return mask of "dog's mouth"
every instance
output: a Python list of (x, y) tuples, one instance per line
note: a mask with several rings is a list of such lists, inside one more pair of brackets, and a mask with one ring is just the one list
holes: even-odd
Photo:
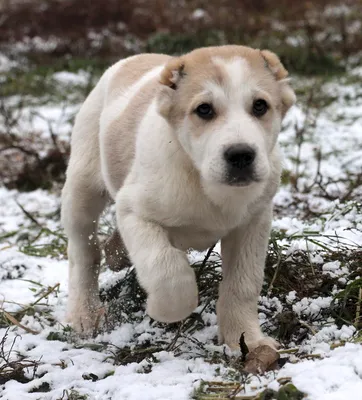
[(236, 168), (230, 167), (232, 168), (228, 168), (225, 178), (224, 183), (225, 183), (229, 186), (240, 187), (248, 186), (252, 184), (252, 183), (256, 183), (261, 181), (260, 177), (256, 174), (254, 168), (248, 168), (241, 170)]
[(224, 182), (225, 183), (229, 186), (234, 187), (246, 187), (251, 185), (251, 184), (259, 182), (259, 180), (252, 179), (244, 180), (239, 180), (231, 179)]

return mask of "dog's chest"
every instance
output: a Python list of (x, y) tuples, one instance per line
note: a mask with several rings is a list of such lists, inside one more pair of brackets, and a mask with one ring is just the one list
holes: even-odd
[(184, 251), (191, 248), (197, 250), (201, 251), (207, 249), (219, 241), (227, 232), (215, 231), (211, 231), (203, 229), (197, 226), (191, 226), (187, 226), (173, 227), (167, 228), (169, 235), (170, 241), (174, 247)]
[(197, 250), (203, 250), (209, 247), (226, 235), (237, 226), (247, 220), (248, 216), (247, 207), (241, 202), (235, 201), (228, 206), (223, 208), (215, 205), (202, 193), (191, 186), (179, 185), (168, 188), (166, 185), (159, 189), (157, 196), (145, 196), (145, 191), (140, 207), (143, 213), (146, 217), (156, 221), (166, 228), (169, 233), (171, 241), (175, 247), (185, 250), (189, 248), (193, 248)]

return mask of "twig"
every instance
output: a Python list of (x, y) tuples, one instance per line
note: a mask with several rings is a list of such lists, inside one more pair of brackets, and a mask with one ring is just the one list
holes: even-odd
[(26, 210), (25, 209), (20, 203), (16, 201), (16, 203), (28, 219), (29, 219), (38, 226), (38, 227), (43, 228), (41, 224)]
[(29, 150), (24, 147), (20, 145), (14, 144), (7, 146), (0, 149), (0, 152), (3, 152), (9, 150), (18, 150), (29, 156), (32, 156), (36, 158), (38, 162), (40, 162), (40, 158), (38, 154), (35, 151)]
[(23, 329), (27, 332), (35, 335), (39, 334), (39, 332), (31, 329), (23, 325), (15, 318), (10, 314), (3, 309), (1, 311), (8, 320), (15, 325)]
[(278, 251), (278, 259), (276, 264), (275, 265), (275, 271), (274, 273), (267, 292), (269, 296), (272, 290), (276, 279), (279, 271), (280, 263), (281, 265), (282, 256), (280, 251)]
[(321, 354), (304, 354), (306, 355), (302, 355), (298, 358), (303, 359), (309, 358), (316, 359), (320, 359), (322, 358)]
[(51, 287), (42, 295), (34, 302), (29, 305), (22, 310), (21, 309), (21, 313), (23, 313), (27, 311), (29, 309), (33, 307), (38, 304), (41, 300), (50, 295), (53, 291), (60, 286), (60, 283), (58, 283)]
[(237, 399), (236, 394), (237, 396), (237, 393), (241, 391), (241, 390), (245, 388), (241, 385), (243, 384), (238, 384), (238, 385), (227, 397), (231, 399)]
[(169, 345), (167, 346), (166, 351), (174, 351), (177, 341), (182, 335), (183, 322), (179, 323), (179, 324), (177, 332), (176, 332), (174, 337)]
[(291, 354), (295, 353), (299, 351), (299, 348), (292, 348), (290, 349), (286, 349), (278, 350), (278, 353), (281, 354)]
[(342, 347), (345, 345), (345, 342), (343, 341), (339, 343), (333, 343), (330, 345), (330, 349), (332, 350), (337, 348)]
[(298, 321), (300, 324), (301, 325), (305, 327), (314, 335), (318, 334), (317, 333), (316, 330), (305, 322), (301, 320)]
[(206, 264), (210, 257), (216, 245), (216, 242), (214, 245), (209, 248), (204, 258), (199, 270), (198, 277), (199, 278), (202, 274), (206, 266)]
[(359, 290), (358, 300), (356, 308), (356, 315), (354, 323), (354, 325), (357, 329), (359, 327), (361, 312), (362, 294), (362, 287), (360, 287)]
[(43, 232), (46, 232), (51, 234), (66, 242), (66, 239), (60, 234), (51, 230), (48, 228), (41, 225), (34, 216), (27, 211), (20, 203), (16, 201), (16, 203), (22, 211), (27, 218), (29, 219), (41, 229), (41, 230), (38, 236), (35, 240), (36, 240), (40, 237)]

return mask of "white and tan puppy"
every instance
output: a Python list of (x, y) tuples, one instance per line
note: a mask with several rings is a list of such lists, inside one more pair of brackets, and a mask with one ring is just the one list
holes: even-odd
[(217, 308), (220, 341), (236, 349), (241, 333), (245, 332), (246, 345), (253, 348), (264, 343), (273, 345), (273, 340), (263, 337), (258, 320), (257, 303), (263, 280), (263, 272), (272, 215), (272, 201), (279, 184), (281, 168), (277, 139), (285, 113), (295, 101), (295, 94), (288, 84), (287, 72), (275, 54), (240, 46), (223, 46), (199, 49), (180, 57), (151, 54), (137, 55), (121, 61), (109, 68), (86, 100), (77, 116), (72, 136), (71, 153), (66, 182), (62, 195), (62, 221), (69, 239), (69, 316), (76, 330), (92, 332), (101, 306), (98, 294), (100, 251), (97, 235), (97, 221), (108, 199), (116, 201), (117, 228), (121, 235), (112, 239), (122, 253), (123, 242), (136, 269), (139, 282), (148, 294), (147, 313), (157, 321), (174, 322), (186, 318), (198, 304), (198, 291), (194, 273), (186, 256), (186, 249), (204, 250), (221, 239), (223, 266), (223, 280), (220, 286)]

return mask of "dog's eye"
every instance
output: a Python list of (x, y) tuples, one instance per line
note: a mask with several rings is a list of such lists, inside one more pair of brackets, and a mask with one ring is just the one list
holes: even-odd
[(254, 101), (253, 106), (252, 113), (253, 111), (254, 116), (259, 117), (263, 116), (268, 110), (268, 105), (266, 101), (262, 99), (258, 99)]
[(200, 105), (195, 109), (195, 113), (201, 118), (207, 120), (209, 120), (213, 118), (215, 114), (214, 110), (211, 104), (205, 103), (204, 103)]

